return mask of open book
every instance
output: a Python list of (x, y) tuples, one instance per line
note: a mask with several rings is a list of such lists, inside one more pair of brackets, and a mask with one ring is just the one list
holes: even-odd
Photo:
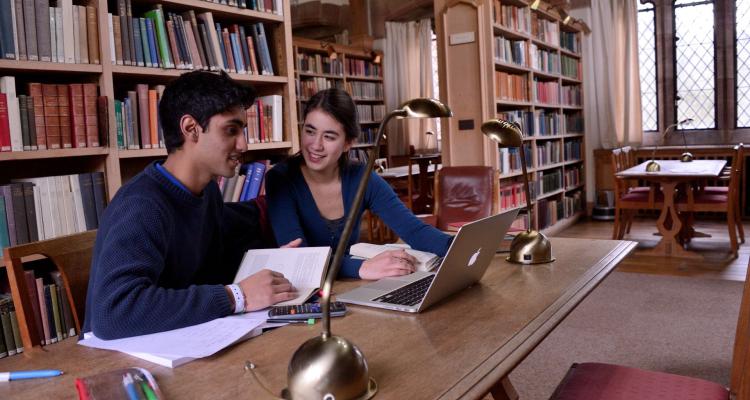
[(267, 269), (282, 273), (299, 292), (299, 297), (276, 305), (295, 305), (302, 304), (309, 298), (322, 286), (324, 275), (328, 265), (331, 251), (331, 247), (301, 247), (299, 248), (257, 249), (248, 250), (245, 254), (234, 280), (235, 283), (263, 269)]
[(367, 243), (358, 243), (350, 247), (349, 255), (365, 259), (371, 258), (385, 251), (394, 250), (404, 250), (409, 254), (413, 256), (417, 259), (417, 270), (429, 272), (432, 271), (438, 267), (440, 263), (440, 257), (433, 253), (411, 249), (408, 244), (383, 244), (383, 245)]

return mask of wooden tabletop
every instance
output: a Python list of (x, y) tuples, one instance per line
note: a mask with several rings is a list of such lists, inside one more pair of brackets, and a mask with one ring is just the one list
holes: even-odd
[(718, 177), (726, 163), (726, 160), (696, 160), (689, 162), (682, 162), (678, 160), (656, 160), (659, 164), (662, 170), (654, 172), (646, 172), (646, 165), (651, 161), (647, 161), (630, 168), (617, 173), (616, 176), (626, 178), (637, 178), (664, 177), (682, 177), (705, 178), (712, 178)]
[[(635, 242), (623, 241), (551, 238), (555, 263), (530, 266), (506, 263), (503, 255), (498, 255), (479, 284), (450, 297), (418, 315), (353, 306), (346, 317), (332, 319), (332, 334), (345, 337), (358, 346), (366, 356), (371, 374), (379, 385), (378, 399), (481, 398), (496, 381), (505, 376), (532, 351), (577, 304), (600, 283), (635, 246)], [(172, 399), (205, 398), (219, 399), (262, 398), (268, 397), (243, 368), (246, 360), (253, 361), (262, 380), (277, 393), (286, 386), (287, 365), (294, 351), (306, 340), (320, 334), (320, 323), (313, 326), (290, 325), (228, 348), (216, 355), (170, 369), (119, 353), (80, 346), (69, 340), (0, 360), (0, 371), (32, 369), (62, 369), (66, 373), (62, 377), (0, 383), (0, 399), (42, 399), (75, 398), (74, 379), (113, 369), (136, 366), (147, 368), (155, 375), (165, 396)], [(333, 291), (341, 293), (362, 283), (352, 281), (336, 283)]]

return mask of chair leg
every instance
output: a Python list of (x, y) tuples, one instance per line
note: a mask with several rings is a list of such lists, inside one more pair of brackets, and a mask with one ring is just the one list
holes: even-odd
[(728, 232), (729, 232), (731, 251), (736, 258), (738, 254), (738, 248), (737, 231), (736, 220), (733, 209), (729, 211), (727, 216), (728, 224)]
[(743, 223), (741, 216), (740, 208), (739, 206), (739, 202), (735, 202), (735, 209), (734, 214), (737, 228), (739, 233), (740, 243), (744, 244), (745, 242), (745, 237)]
[(635, 212), (634, 210), (630, 210), (628, 211), (628, 215), (627, 222), (625, 228), (625, 232), (626, 234), (630, 234), (631, 229), (633, 220), (634, 218)]
[(612, 239), (615, 240), (620, 239), (619, 234), (619, 232), (620, 228), (619, 228), (622, 210), (618, 207), (616, 207), (615, 213), (615, 217), (613, 230)]

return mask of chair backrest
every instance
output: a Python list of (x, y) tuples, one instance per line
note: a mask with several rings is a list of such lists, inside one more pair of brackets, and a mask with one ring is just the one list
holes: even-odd
[(261, 195), (250, 201), (255, 203), (258, 208), (259, 225), (260, 229), (261, 239), (263, 246), (269, 248), (278, 247), (273, 230), (268, 217), (267, 204), (266, 195)]
[(448, 230), (449, 223), (471, 221), (492, 215), (497, 210), (498, 182), (494, 168), (486, 166), (458, 166), (454, 167), (444, 167), (436, 172), (435, 197), (435, 214), (437, 218), (436, 227), (441, 230)]
[(40, 344), (43, 333), (41, 327), (37, 326), (24, 272), (22, 259), (29, 256), (40, 255), (49, 258), (61, 274), (65, 288), (65, 297), (72, 306), (71, 310), (77, 331), (80, 332), (85, 312), (86, 298), (91, 262), (96, 235), (96, 230), (5, 248), (4, 255), (10, 285), (24, 347), (30, 347)]
[(630, 146), (625, 146), (621, 148), (621, 149), (624, 156), (624, 169), (626, 169), (632, 167), (636, 165), (636, 151)]
[(730, 386), (730, 392), (734, 395), (736, 400), (746, 400), (750, 399), (750, 262), (747, 269), (739, 313), (734, 346)]

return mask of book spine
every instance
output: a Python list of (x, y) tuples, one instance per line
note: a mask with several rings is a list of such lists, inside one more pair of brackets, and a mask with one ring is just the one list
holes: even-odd
[(177, 39), (176, 38), (174, 28), (174, 24), (172, 20), (169, 20), (165, 22), (167, 38), (168, 39), (169, 47), (171, 51), (171, 55), (174, 61), (175, 68), (180, 69), (185, 69), (185, 64), (178, 47)]
[(79, 181), (79, 186), (81, 194), (86, 230), (92, 230), (97, 228), (97, 213), (94, 198), (92, 175), (88, 173), (77, 174), (77, 178)]
[(42, 101), (43, 105), (45, 122), (47, 147), (50, 149), (58, 149), (62, 147), (60, 128), (59, 99), (57, 93), (57, 86), (52, 84), (42, 84)]
[(18, 60), (22, 60), (23, 61), (27, 60), (26, 39), (24, 20), (23, 7), (23, 0), (10, 0), (14, 3), (15, 11), (14, 20), (14, 24), (16, 28), (16, 34), (17, 34), (15, 43), (18, 50), (17, 55)]
[(63, 62), (68, 63), (75, 63), (75, 43), (73, 29), (74, 31), (73, 16), (73, 7), (72, 0), (59, 0), (58, 3), (61, 7), (62, 31), (61, 35), (63, 38)]
[(91, 173), (93, 186), (94, 198), (95, 210), (96, 208), (97, 221), (101, 221), (102, 215), (106, 206), (106, 194), (105, 187), (104, 176), (103, 172), (98, 171)]
[(8, 222), (6, 214), (5, 203), (5, 198), (0, 191), (0, 248), (9, 247), (10, 245), (10, 239), (8, 229)]
[[(97, 127), (98, 129), (96, 138), (98, 139), (96, 142), (88, 143), (89, 147), (109, 147), (109, 109), (110, 111), (109, 102), (109, 98), (106, 96), (97, 96)], [(92, 140), (96, 137), (87, 136), (87, 143), (90, 138)]]
[(27, 318), (27, 323), (35, 323), (37, 333), (41, 336), (38, 338), (32, 338), (32, 340), (36, 339), (40, 340), (40, 344), (44, 345), (42, 325), (35, 279), (33, 270), (24, 270), (24, 277), (28, 292), (30, 304), (32, 308), (33, 318)]
[(69, 84), (69, 98), (70, 110), (72, 146), (76, 148), (86, 147), (86, 140), (85, 121), (83, 95), (83, 88), (82, 84)]
[(44, 111), (44, 100), (42, 90), (42, 85), (39, 83), (28, 83), (28, 89), (30, 100), (29, 106), (30, 113), (33, 112), (34, 117), (29, 120), (34, 122), (34, 129), (36, 133), (36, 139), (38, 150), (47, 150), (46, 129), (46, 123)]
[(23, 185), (19, 183), (10, 183), (13, 212), (15, 221), (16, 239), (16, 244), (24, 244), (29, 242), (29, 227), (26, 218), (26, 211), (23, 188)]
[(175, 68), (170, 54), (167, 31), (162, 10), (158, 8), (145, 13), (145, 16), (151, 19), (155, 27), (161, 61), (163, 68)]
[(201, 41), (204, 43), (206, 56), (208, 64), (210, 70), (215, 70), (218, 68), (218, 64), (216, 60), (215, 56), (213, 52), (213, 46), (211, 46), (205, 24), (201, 23), (198, 28), (200, 33)]
[(38, 302), (40, 309), (40, 315), (42, 322), (42, 331), (44, 335), (43, 345), (48, 345), (52, 343), (50, 334), (49, 325), (49, 320), (47, 312), (47, 305), (45, 295), (45, 290), (43, 280), (42, 278), (36, 278), (36, 286), (38, 297)]
[(11, 138), (9, 117), (8, 108), (7, 95), (4, 93), (0, 93), (0, 151), (11, 151), (12, 148), (11, 143)]
[(10, 300), (11, 299), (5, 298), (2, 300), (0, 300), (0, 323), (2, 326), (4, 341), (7, 352), (9, 356), (15, 355), (17, 352), (11, 324), (10, 319), (9, 310), (8, 312)]
[(55, 343), (58, 341), (56, 328), (54, 316), (54, 310), (52, 300), (51, 288), (52, 284), (47, 284), (49, 285), (44, 285), (44, 294), (45, 306), (47, 310), (48, 327), (50, 336), (50, 343)]
[(39, 56), (37, 44), (37, 32), (36, 21), (35, 0), (23, 0), (24, 13), (23, 16), (25, 28), (26, 46), (27, 59), (30, 61), (39, 61)]
[(0, 320), (0, 358), (3, 358), (9, 356), (7, 349), (6, 343), (5, 342), (4, 335), (1, 324), (2, 324)]
[(63, 12), (62, 7), (55, 7), (55, 29), (57, 62), (61, 63), (65, 63), (65, 43), (63, 25)]
[(157, 41), (154, 27), (153, 20), (149, 18), (144, 19), (145, 24), (149, 51), (152, 62), (153, 67), (158, 68), (160, 65), (160, 61), (159, 61)]
[(20, 120), (21, 130), (22, 134), (23, 146), (24, 151), (28, 150), (32, 150), (31, 141), (28, 122), (28, 101), (26, 95), (19, 95), (18, 97)]
[(135, 47), (135, 65), (140, 66), (145, 66), (144, 59), (144, 54), (142, 46), (140, 23), (138, 18), (130, 18), (131, 26), (131, 31), (133, 34), (133, 43)]
[(85, 83), (83, 86), (83, 97), (86, 145), (88, 147), (100, 147), (99, 136), (99, 115), (97, 107), (98, 95), (97, 85), (93, 83)]
[(48, 0), (35, 0), (35, 4), (36, 18), (35, 23), (36, 27), (37, 47), (39, 55), (39, 61), (50, 62), (52, 61), (51, 57), (52, 53), (51, 42), (51, 35), (49, 22), (50, 20), (50, 9)]
[(117, 133), (117, 149), (125, 149), (124, 137), (123, 132), (123, 125), (122, 121), (123, 116), (122, 109), (122, 102), (119, 100), (115, 100), (115, 121)]
[(130, 42), (128, 38), (130, 34), (131, 27), (129, 23), (129, 19), (124, 14), (124, 10), (123, 13), (119, 15), (121, 34), (121, 43), (123, 62), (124, 65), (132, 65), (132, 62), (130, 58), (130, 51), (129, 44)]
[(0, 187), (4, 200), (5, 211), (5, 215), (7, 222), (7, 226), (10, 246), (15, 246), (18, 244), (17, 239), (16, 229), (15, 214), (13, 206), (13, 202), (12, 189), (11, 185), (4, 185)]
[(153, 148), (159, 148), (158, 125), (158, 106), (157, 91), (153, 89), (148, 90), (148, 121), (149, 125), (150, 141)]
[(140, 40), (144, 61), (145, 67), (154, 67), (153, 62), (151, 58), (151, 54), (148, 41), (148, 35), (145, 20), (145, 18), (137, 18), (138, 24), (140, 31)]
[(34, 184), (30, 182), (23, 182), (18, 184), (20, 184), (23, 192), (23, 196), (26, 218), (26, 222), (28, 226), (29, 242), (37, 242), (40, 238), (37, 223), (37, 219), (34, 196)]
[(14, 6), (11, 0), (0, 0), (0, 51), (0, 58), (15, 60), (16, 58), (14, 38), (15, 34), (13, 20)]
[(62, 340), (62, 329), (60, 315), (60, 310), (58, 300), (58, 292), (57, 285), (53, 283), (49, 285), (49, 298), (51, 302), (52, 308), (53, 321), (55, 329), (54, 331), (58, 342)]
[(152, 148), (150, 130), (149, 115), (148, 92), (148, 85), (144, 84), (138, 84), (136, 87), (138, 111), (139, 125), (140, 132), (141, 148), (148, 149)]
[(72, 133), (70, 100), (69, 85), (57, 85), (58, 103), (58, 109), (60, 122), (60, 126), (61, 148), (72, 148), (72, 139), (73, 133)]
[(88, 36), (87, 17), (87, 11), (85, 6), (75, 6), (78, 10), (78, 40), (77, 47), (79, 48), (80, 62), (86, 64), (90, 63), (91, 59), (89, 52)]
[(202, 39), (198, 25), (196, 16), (194, 10), (189, 10), (182, 14), (183, 18), (190, 24), (189, 28), (192, 30), (192, 34), (197, 48), (199, 58), (202, 66), (206, 69), (209, 67), (209, 62), (206, 53), (207, 48), (205, 42), (201, 42)]
[(12, 331), (13, 336), (16, 347), (16, 354), (23, 353), (24, 349), (21, 337), (20, 332), (19, 326), (15, 309), (11, 301), (11, 308), (9, 314)]
[(88, 54), (90, 63), (95, 64), (100, 64), (99, 49), (99, 33), (97, 13), (97, 9), (92, 6), (86, 6), (86, 16), (87, 34)]
[(81, 57), (80, 42), (81, 44), (80, 35), (80, 28), (79, 19), (80, 21), (79, 12), (79, 6), (73, 4), (72, 9), (72, 39), (74, 51), (74, 57), (75, 63), (81, 63)]
[(115, 59), (114, 64), (119, 65), (123, 65), (122, 33), (122, 31), (120, 23), (120, 19), (118, 15), (112, 15), (112, 36), (111, 45), (113, 45), (115, 55)]

